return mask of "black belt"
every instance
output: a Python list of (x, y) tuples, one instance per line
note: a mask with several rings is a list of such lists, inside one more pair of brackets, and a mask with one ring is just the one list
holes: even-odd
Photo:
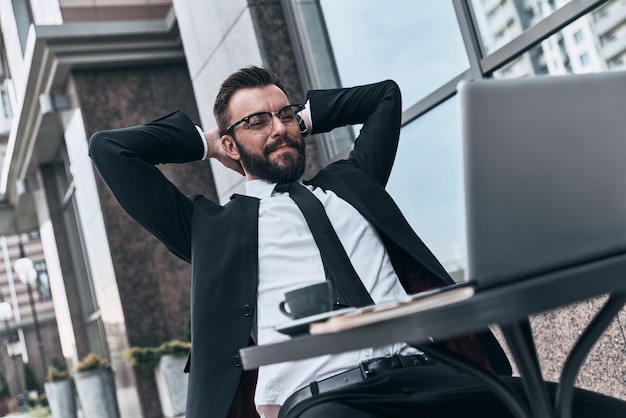
[(291, 409), (301, 402), (315, 396), (362, 382), (372, 377), (394, 370), (410, 367), (440, 364), (439, 362), (426, 356), (425, 354), (418, 354), (409, 356), (395, 355), (391, 357), (380, 358), (364, 361), (357, 367), (319, 381), (310, 383), (312, 384), (296, 391), (285, 401), (280, 410), (279, 418), (284, 418)]

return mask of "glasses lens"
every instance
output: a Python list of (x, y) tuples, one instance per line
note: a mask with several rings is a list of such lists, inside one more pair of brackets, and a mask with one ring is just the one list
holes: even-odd
[(278, 115), (281, 120), (283, 124), (290, 126), (297, 123), (296, 115), (300, 110), (299, 106), (295, 105), (291, 105), (281, 109), (278, 113)]
[(257, 114), (251, 115), (248, 119), (247, 123), (250, 129), (254, 131), (262, 131), (268, 129), (271, 125), (272, 116), (268, 113), (259, 113)]

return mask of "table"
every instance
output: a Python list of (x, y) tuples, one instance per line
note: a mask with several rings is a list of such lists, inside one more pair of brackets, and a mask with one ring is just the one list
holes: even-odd
[[(566, 418), (571, 417), (571, 403), (575, 378), (582, 363), (588, 352), (604, 330), (626, 302), (626, 252), (584, 262), (577, 265), (484, 289), (478, 288), (474, 296), (464, 301), (418, 313), (335, 333), (297, 336), (286, 341), (274, 344), (242, 348), (240, 354), (244, 369), (255, 369), (262, 365), (302, 359), (321, 355), (404, 341), (416, 346), (435, 357), (465, 368), (485, 381), (513, 411), (517, 417), (551, 418), (556, 416)], [(606, 303), (578, 340), (568, 357), (561, 375), (554, 404), (548, 398), (541, 374), (528, 319), (530, 315), (604, 294), (610, 295)], [(532, 405), (527, 405), (515, 396), (511, 398), (506, 387), (496, 387), (498, 382), (482, 370), (466, 364), (456, 363), (457, 359), (429, 346), (430, 338), (439, 339), (483, 329), (492, 324), (498, 324), (502, 329), (525, 383), (525, 388)]]

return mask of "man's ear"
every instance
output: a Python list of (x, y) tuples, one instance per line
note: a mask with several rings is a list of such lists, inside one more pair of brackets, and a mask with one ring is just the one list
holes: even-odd
[(221, 143), (223, 148), (226, 153), (231, 159), (239, 161), (240, 159), (239, 151), (232, 136), (227, 134), (221, 136)]

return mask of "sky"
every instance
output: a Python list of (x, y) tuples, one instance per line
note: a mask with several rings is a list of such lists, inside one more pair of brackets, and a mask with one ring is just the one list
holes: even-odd
[[(466, 70), (469, 65), (451, 1), (396, 0), (383, 3), (375, 0), (321, 0), (322, 6), (342, 84), (348, 86), (374, 82), (390, 78), (399, 83), (403, 94), (403, 110), (448, 81)], [(465, 265), (465, 228), (463, 202), (461, 147), (457, 101), (453, 98), (425, 116), (403, 128), (396, 162), (387, 188), (422, 239), (450, 271)]]

